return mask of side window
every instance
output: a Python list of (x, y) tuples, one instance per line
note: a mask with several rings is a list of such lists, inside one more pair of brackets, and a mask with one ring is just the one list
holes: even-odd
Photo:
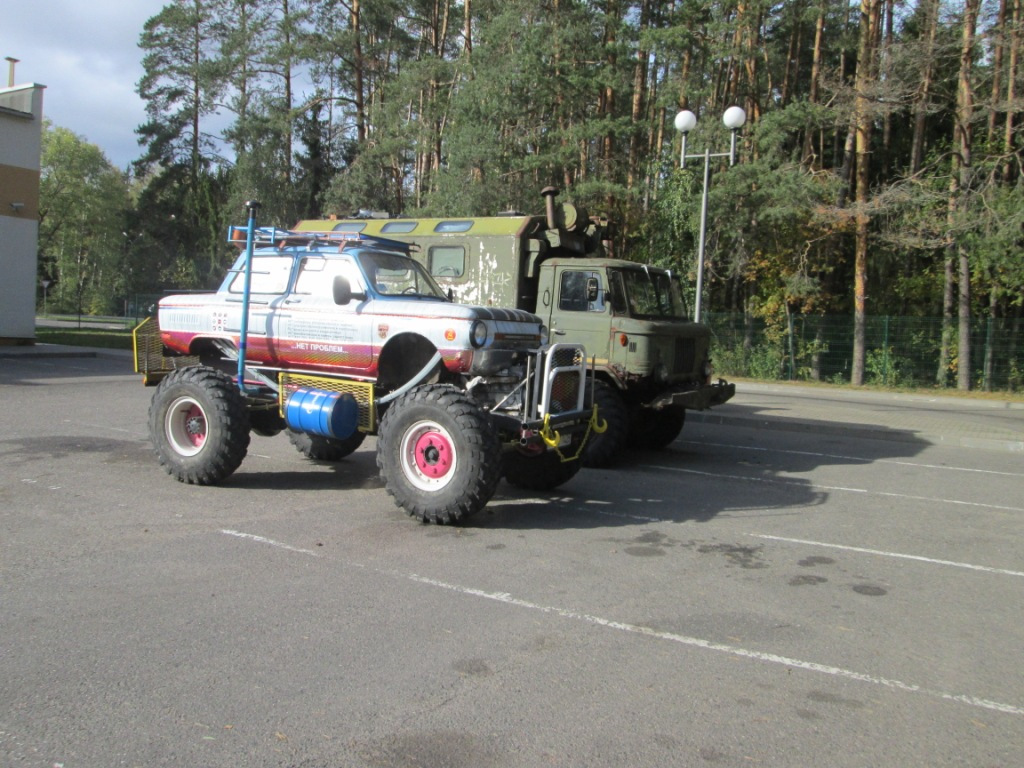
[[(603, 312), (605, 308), (604, 295), (600, 280), (599, 273), (573, 270), (566, 270), (561, 277), (559, 295), (559, 309), (565, 311), (582, 311)], [(593, 301), (588, 300), (588, 284), (597, 288), (597, 294)]]
[(345, 276), (351, 283), (353, 290), (362, 290), (362, 282), (357, 276), (357, 271), (352, 263), (346, 259), (328, 259), (317, 257), (304, 258), (296, 281), (295, 294), (301, 294), (331, 297), (333, 293), (333, 282), (336, 275)]
[(435, 246), (430, 248), (428, 254), (428, 261), (430, 274), (435, 277), (443, 277), (450, 278), (463, 276), (465, 272), (465, 248), (461, 246)]
[(473, 227), (473, 220), (448, 220), (440, 222), (435, 226), (434, 231), (438, 233), (456, 233), (467, 232)]
[[(253, 294), (283, 294), (287, 289), (293, 263), (293, 259), (289, 256), (262, 256), (254, 255), (252, 261), (250, 289)], [(240, 294), (244, 292), (245, 276), (244, 271), (238, 271), (230, 284), (229, 293)]]
[(366, 222), (340, 222), (333, 227), (334, 232), (358, 233), (363, 231), (366, 226)]
[(410, 221), (395, 221), (386, 223), (381, 229), (382, 233), (389, 234), (400, 234), (409, 233), (415, 230), (418, 225), (418, 221), (408, 220)]
[(610, 272), (609, 282), (610, 281), (608, 292), (614, 314), (626, 314), (627, 310), (625, 284), (624, 286), (622, 274), (618, 271)]

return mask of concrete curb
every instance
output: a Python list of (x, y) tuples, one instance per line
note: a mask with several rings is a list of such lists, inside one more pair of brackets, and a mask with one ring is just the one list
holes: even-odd
[(86, 347), (77, 347), (62, 345), (36, 344), (22, 346), (0, 347), (0, 359), (19, 359), (23, 358), (42, 359), (85, 359), (104, 358), (131, 361), (134, 359), (134, 352), (126, 350)]

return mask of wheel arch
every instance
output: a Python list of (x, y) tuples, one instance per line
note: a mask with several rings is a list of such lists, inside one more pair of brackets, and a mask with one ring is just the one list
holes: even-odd
[[(378, 385), (383, 390), (394, 390), (405, 384), (424, 368), (438, 351), (435, 345), (423, 336), (413, 332), (403, 332), (387, 340), (379, 355), (378, 364)], [(435, 369), (424, 379), (423, 383), (440, 383), (446, 381), (445, 374), (447, 370), (440, 362)]]

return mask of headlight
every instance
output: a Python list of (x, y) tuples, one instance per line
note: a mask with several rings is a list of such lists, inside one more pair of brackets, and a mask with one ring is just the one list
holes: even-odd
[(488, 337), (488, 329), (486, 323), (482, 320), (478, 320), (474, 322), (471, 331), (470, 338), (472, 345), (476, 348), (483, 347), (487, 341)]
[(703, 372), (705, 380), (709, 383), (714, 373), (714, 368), (709, 359), (704, 364), (703, 368)]
[(549, 341), (549, 333), (547, 327), (543, 324), (539, 325), (539, 330), (540, 340), (541, 346), (546, 346)]
[(660, 383), (664, 383), (668, 381), (669, 377), (668, 369), (664, 363), (659, 363), (655, 369), (655, 379)]

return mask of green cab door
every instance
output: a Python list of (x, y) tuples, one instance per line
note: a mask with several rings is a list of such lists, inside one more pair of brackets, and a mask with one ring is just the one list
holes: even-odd
[(568, 264), (545, 265), (542, 281), (545, 285), (540, 292), (538, 311), (549, 326), (551, 342), (563, 341), (584, 344), (589, 357), (596, 357), (596, 363), (600, 367), (608, 364), (611, 321), (611, 309), (609, 304), (607, 275), (603, 270)]

